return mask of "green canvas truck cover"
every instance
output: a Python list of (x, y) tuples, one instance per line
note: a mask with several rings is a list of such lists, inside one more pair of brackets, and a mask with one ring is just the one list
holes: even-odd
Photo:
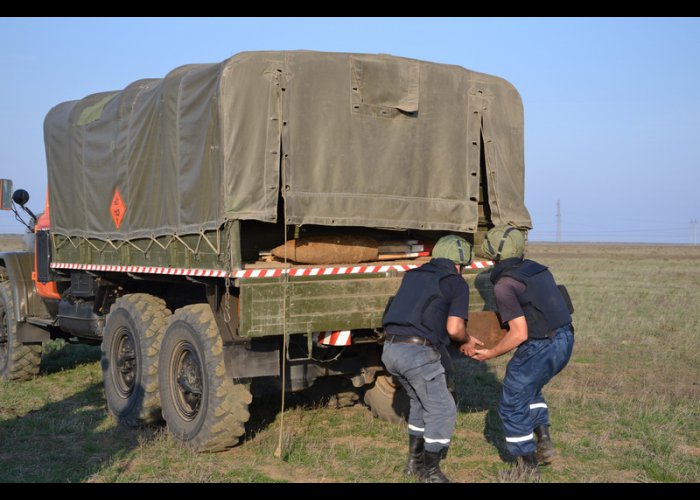
[(48, 170), (52, 232), (68, 236), (108, 240), (126, 240), (198, 233), (218, 228), (228, 220), (277, 221), (279, 196), (283, 196), (286, 223), (409, 229), (445, 230), (470, 233), (477, 231), (481, 148), (484, 156), (492, 223), (532, 227), (524, 202), (523, 110), (519, 93), (505, 80), (459, 67), (392, 56), (304, 51), (242, 52), (220, 63), (188, 65), (173, 70), (165, 78), (140, 80), (119, 91), (100, 93), (58, 105), (47, 114), (44, 127)]

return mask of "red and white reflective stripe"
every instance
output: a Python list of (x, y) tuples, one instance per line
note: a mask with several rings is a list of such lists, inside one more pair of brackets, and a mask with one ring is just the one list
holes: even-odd
[[(284, 269), (279, 268), (238, 270), (228, 273), (224, 270), (207, 269), (175, 268), (144, 266), (128, 266), (66, 263), (52, 262), (50, 266), (54, 269), (65, 269), (110, 272), (119, 272), (170, 275), (175, 275), (205, 277), (262, 278), (278, 277), (286, 273), (293, 277), (304, 276), (318, 276), (352, 274), (385, 273), (391, 270), (402, 272), (419, 267), (415, 264), (395, 265), (368, 265), (333, 267), (298, 268)], [(475, 269), (482, 269), (493, 265), (493, 261), (478, 261), (464, 267)]]
[(354, 274), (377, 273), (385, 273), (393, 269), (398, 272), (404, 272), (419, 266), (413, 264), (406, 265), (381, 265), (359, 266), (327, 267), (302, 268), (280, 269), (267, 269), (239, 270), (231, 273), (231, 277), (237, 278), (279, 277), (283, 274), (288, 274), (295, 277), (306, 276), (320, 276), (331, 275)]
[(65, 269), (108, 272), (120, 272), (150, 274), (180, 275), (206, 277), (226, 277), (228, 273), (223, 270), (203, 269), (169, 268), (149, 266), (128, 266), (108, 265), (86, 264), (62, 263), (51, 262), (50, 267), (54, 269)]
[(477, 261), (472, 263), (468, 266), (464, 266), (466, 267), (474, 269), (481, 269), (489, 267), (494, 265), (494, 262), (489, 260), (490, 261)]
[(352, 340), (351, 331), (349, 330), (342, 331), (326, 331), (315, 334), (317, 342), (321, 344), (327, 345), (338, 346), (346, 346), (351, 345)]

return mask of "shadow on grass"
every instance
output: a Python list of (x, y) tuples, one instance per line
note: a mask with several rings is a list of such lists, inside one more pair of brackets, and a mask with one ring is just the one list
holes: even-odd
[(491, 371), (486, 363), (478, 362), (465, 357), (454, 359), (456, 371), (455, 380), (456, 390), (455, 394), (458, 411), (469, 413), (486, 411), (485, 425), (483, 433), (486, 441), (496, 448), (500, 458), (504, 461), (510, 461), (511, 457), (506, 447), (502, 424), (498, 412), (498, 405), (501, 393), (501, 384), (495, 374)]
[[(458, 411), (466, 413), (476, 413), (486, 411), (485, 425), (483, 430), (484, 438), (496, 449), (501, 460), (508, 461), (512, 459), (505, 445), (505, 439), (500, 418), (498, 414), (498, 406), (501, 390), (501, 383), (487, 365), (460, 355), (453, 357), (455, 373), (455, 395)], [(285, 395), (285, 410), (298, 408), (339, 407), (361, 404), (361, 397), (343, 377), (319, 378), (311, 388), (300, 392)], [(245, 440), (252, 440), (255, 436), (268, 428), (279, 417), (281, 404), (279, 380), (261, 378), (255, 380), (252, 390), (254, 397), (249, 409), (251, 417), (246, 426)]]
[(112, 427), (106, 430), (98, 429), (105, 421), (106, 413), (101, 383), (96, 383), (75, 394), (59, 401), (52, 402), (13, 419), (0, 421), (0, 482), (22, 483), (27, 482), (85, 482), (94, 474), (139, 446), (139, 442), (152, 434), (153, 430), (135, 431), (126, 431), (122, 428)]
[[(361, 404), (361, 396), (358, 390), (354, 389), (349, 381), (341, 377), (322, 377), (317, 379), (310, 388), (294, 393), (286, 393), (285, 398), (285, 411), (297, 408), (303, 408), (307, 409), (328, 407), (336, 409)], [(276, 420), (280, 413), (281, 405), (281, 390), (280, 381), (273, 378), (262, 377), (253, 381), (253, 399), (249, 407), (250, 419), (246, 424), (245, 440), (251, 440)]]
[(54, 373), (67, 369), (71, 369), (81, 365), (95, 362), (100, 360), (100, 345), (72, 344), (67, 343), (62, 340), (54, 340), (43, 344), (40, 370), (41, 376)]
[[(280, 412), (281, 404), (281, 398), (279, 386), (272, 378), (262, 377), (254, 380), (251, 388), (253, 395), (253, 399), (249, 406), (250, 419), (245, 423), (245, 435), (238, 444), (239, 446), (252, 439), (259, 433), (264, 431), (267, 427), (275, 421)], [(285, 394), (285, 409), (297, 407), (299, 403), (295, 394)]]
[(509, 462), (513, 460), (513, 458), (507, 449), (505, 441), (505, 437), (501, 420), (498, 414), (497, 404), (489, 408), (485, 421), (484, 432), (485, 440), (495, 447), (498, 452), (499, 458), (504, 462)]

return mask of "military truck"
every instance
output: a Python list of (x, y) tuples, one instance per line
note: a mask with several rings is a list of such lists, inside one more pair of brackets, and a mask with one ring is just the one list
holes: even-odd
[[(383, 311), (400, 284), (402, 273), (429, 260), (430, 245), (445, 234), (459, 234), (478, 248), (486, 231), (496, 223), (531, 228), (530, 217), (524, 205), (523, 118), (520, 94), (505, 80), (459, 67), (385, 55), (292, 51), (240, 53), (220, 63), (182, 66), (160, 79), (139, 80), (119, 91), (99, 93), (55, 106), (46, 117), (44, 126), (49, 188), (43, 213), (37, 217), (28, 207), (28, 194), (20, 189), (11, 196), (11, 181), (2, 181), (2, 208), (24, 209), (35, 237), (35, 250), (0, 254), (0, 376), (7, 380), (25, 380), (38, 374), (43, 342), (56, 337), (100, 345), (104, 392), (108, 409), (120, 423), (131, 427), (165, 421), (172, 438), (197, 451), (219, 450), (237, 443), (249, 418), (248, 408), (259, 381), (292, 393), (329, 379), (350, 381), (377, 416), (396, 421), (407, 411), (396, 386), (381, 365)], [(482, 336), (499, 330), (490, 284), (482, 272), (492, 264), (477, 257), (462, 275), (472, 289), (468, 332)], [(274, 256), (272, 250), (295, 242), (297, 250), (316, 241), (316, 257), (300, 261), (297, 255)], [(374, 247), (370, 259), (352, 257), (354, 247)]]

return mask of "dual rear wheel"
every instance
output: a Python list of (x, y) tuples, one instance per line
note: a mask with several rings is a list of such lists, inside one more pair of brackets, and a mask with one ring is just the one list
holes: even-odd
[(248, 405), (252, 400), (249, 383), (232, 381), (226, 374), (223, 346), (211, 309), (207, 304), (185, 306), (171, 314), (162, 299), (146, 294), (136, 293), (120, 297), (112, 307), (105, 324), (101, 360), (105, 396), (110, 413), (122, 424), (131, 428), (165, 421), (170, 433), (177, 441), (196, 451), (217, 451), (234, 445), (244, 433), (244, 425), (249, 419)]

